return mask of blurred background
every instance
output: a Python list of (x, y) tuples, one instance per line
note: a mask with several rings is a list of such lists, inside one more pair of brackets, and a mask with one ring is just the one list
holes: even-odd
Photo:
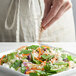
[(75, 29), (75, 34), (76, 32), (76, 0), (71, 0), (72, 2), (73, 13), (74, 17)]
[[(0, 32), (1, 32), (3, 33), (0, 33), (0, 43), (1, 41), (5, 42), (3, 38), (5, 38), (3, 37), (4, 35), (3, 34), (7, 35), (5, 37), (7, 38), (6, 41), (7, 43), (8, 39), (9, 36), (10, 38), (9, 37), (10, 40), (9, 41), (12, 41), (13, 38), (14, 43), (15, 41), (14, 42), (15, 38), (15, 34), (16, 36), (15, 32), (17, 32), (12, 30), (9, 32), (8, 30), (3, 32), (2, 32), (4, 29), (2, 28), (6, 28), (4, 26), (4, 22), (2, 21), (5, 21), (6, 15), (8, 10), (9, 4), (10, 6), (10, 1), (12, 0), (0, 0), (0, 6), (3, 6), (1, 7), (0, 8), (0, 26), (3, 26), (0, 28)], [(74, 17), (75, 29), (75, 35), (76, 33), (76, 0), (71, 0), (72, 2), (73, 13)], [(24, 39), (21, 39), (21, 37), (23, 34), (21, 31), (20, 34), (21, 32), (20, 37), (20, 41), (24, 41)], [(12, 37), (10, 35), (12, 31)], [(7, 33), (8, 33), (8, 35), (4, 34)], [(6, 6), (7, 4), (8, 6)], [(14, 29), (16, 29), (15, 27)], [(5, 9), (5, 7), (6, 7), (6, 8)]]

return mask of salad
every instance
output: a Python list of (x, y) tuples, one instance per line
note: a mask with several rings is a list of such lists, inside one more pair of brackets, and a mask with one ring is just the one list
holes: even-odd
[(76, 57), (73, 56), (68, 53), (63, 51), (64, 50), (60, 48), (56, 48), (43, 45), (42, 46), (38, 45), (33, 45), (29, 46), (23, 46), (17, 49), (16, 51), (6, 55), (3, 55), (0, 59), (0, 65), (6, 67), (7, 67), (13, 70), (18, 71), (24, 74), (29, 74), (29, 76), (47, 76), (51, 75), (64, 71), (75, 68), (76, 66)]

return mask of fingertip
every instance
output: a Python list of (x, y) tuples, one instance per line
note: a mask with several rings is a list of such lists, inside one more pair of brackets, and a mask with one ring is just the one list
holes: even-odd
[(41, 25), (43, 29), (44, 27), (45, 26), (43, 22), (42, 21)]
[(43, 27), (44, 30), (46, 30), (46, 27)]
[(42, 23), (41, 25), (44, 30), (46, 30), (47, 27), (46, 24)]

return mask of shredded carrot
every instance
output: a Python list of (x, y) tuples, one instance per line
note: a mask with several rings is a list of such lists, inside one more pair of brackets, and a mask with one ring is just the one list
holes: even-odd
[(41, 54), (41, 48), (38, 48), (39, 52), (39, 58)]
[(44, 69), (45, 68), (42, 68), (42, 72)]
[(37, 70), (37, 68), (31, 68), (31, 70)]
[(22, 54), (22, 56), (28, 56), (30, 54)]
[(19, 48), (16, 50), (20, 50), (26, 47), (27, 46), (23, 46)]
[(2, 59), (6, 56), (4, 55), (3, 55), (0, 60), (0, 66), (1, 64)]
[(45, 68), (40, 69), (36, 68), (31, 68), (31, 70), (43, 70)]
[(46, 61), (43, 62), (45, 67), (46, 64)]
[(26, 71), (26, 74), (33, 73), (35, 71)]
[(42, 47), (49, 48), (51, 47), (44, 45), (42, 45), (42, 46)]
[(16, 57), (19, 57), (17, 54)]
[(71, 64), (69, 60), (68, 65), (69, 63), (69, 69), (71, 66)]
[(39, 60), (40, 62), (44, 62), (38, 58), (35, 57), (35, 59)]
[(33, 70), (40, 70), (42, 69), (32, 68), (30, 69)]
[(1, 59), (2, 60), (5, 56), (4, 54)]

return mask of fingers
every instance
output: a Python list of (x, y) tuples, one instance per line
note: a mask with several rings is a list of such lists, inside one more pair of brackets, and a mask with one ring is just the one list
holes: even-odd
[(50, 10), (52, 4), (52, 0), (44, 0), (45, 4), (44, 16), (43, 20), (45, 17), (46, 17)]
[(57, 14), (63, 3), (63, 0), (53, 0), (53, 4), (51, 8), (50, 6), (50, 10), (47, 16), (43, 19), (42, 23), (42, 27), (45, 27), (46, 24), (49, 23), (50, 19), (51, 21), (53, 17)]
[(64, 12), (65, 12), (71, 8), (72, 7), (72, 3), (69, 1), (68, 0), (67, 5), (68, 5), (65, 10)]
[(71, 9), (72, 4), (71, 6), (71, 3), (67, 2), (65, 2), (56, 15), (48, 24), (47, 23), (45, 27), (42, 28), (46, 29), (47, 28), (60, 18), (70, 7)]

